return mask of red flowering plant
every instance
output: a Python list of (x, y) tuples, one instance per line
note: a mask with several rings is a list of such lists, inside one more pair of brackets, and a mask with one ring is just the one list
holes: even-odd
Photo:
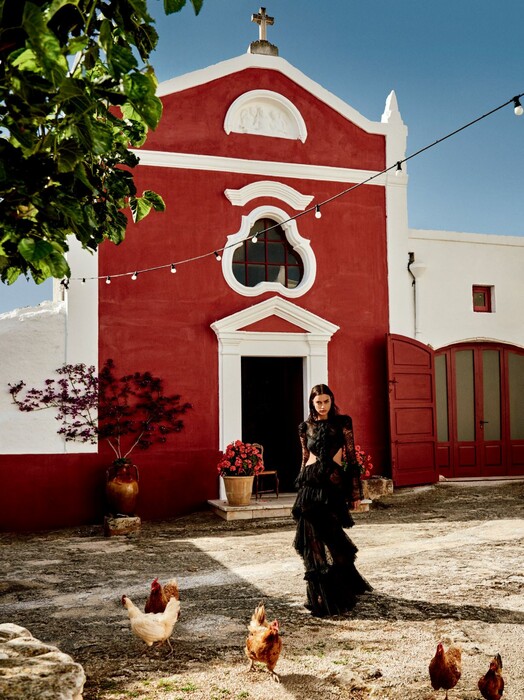
[(236, 440), (228, 445), (224, 451), (217, 467), (218, 472), (220, 476), (250, 476), (258, 474), (264, 470), (262, 454), (260, 446)]
[[(355, 445), (355, 450), (356, 464), (358, 465), (360, 472), (360, 478), (365, 479), (369, 478), (373, 469), (373, 465), (371, 455), (365, 453), (363, 449), (359, 445)], [(344, 471), (348, 471), (349, 467), (348, 463), (343, 459), (342, 464)]]
[(373, 469), (372, 459), (370, 455), (365, 453), (359, 445), (355, 445), (355, 451), (357, 463), (359, 465), (361, 478), (365, 479), (369, 478)]

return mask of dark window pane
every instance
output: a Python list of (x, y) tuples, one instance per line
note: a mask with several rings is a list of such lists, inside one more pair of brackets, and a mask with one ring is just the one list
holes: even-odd
[(267, 242), (267, 259), (269, 263), (280, 263), (284, 264), (286, 259), (286, 251), (282, 241), (276, 242)]
[(239, 262), (243, 262), (245, 259), (245, 244), (242, 244), (242, 245), (235, 249), (234, 253), (233, 254), (233, 261), (234, 263)]
[(246, 283), (245, 276), (245, 266), (243, 265), (233, 265), (233, 272), (234, 276), (239, 283), (243, 285), (247, 284)]
[(251, 265), (251, 263), (248, 267), (248, 277), (247, 282), (248, 286), (252, 287), (256, 286), (260, 282), (266, 281), (266, 269), (264, 265)]
[(260, 238), (256, 244), (251, 241), (247, 243), (247, 259), (249, 263), (256, 262), (254, 263), (260, 262), (261, 263), (265, 262), (266, 257), (265, 246), (265, 242)]

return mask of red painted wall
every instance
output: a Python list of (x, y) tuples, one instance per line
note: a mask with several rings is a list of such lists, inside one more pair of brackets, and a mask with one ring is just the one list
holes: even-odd
[[(194, 407), (186, 416), (183, 432), (169, 436), (167, 444), (132, 454), (140, 470), (140, 495), (138, 513), (145, 519), (163, 519), (206, 506), (206, 500), (217, 495), (218, 415), (218, 344), (210, 323), (273, 296), (243, 297), (228, 288), (220, 266), (212, 256), (179, 266), (176, 275), (168, 269), (140, 274), (135, 282), (129, 276), (99, 283), (99, 360), (114, 359), (118, 373), (147, 370), (164, 379), (166, 392), (179, 394)], [(329, 346), (329, 378), (340, 408), (353, 416), (356, 439), (372, 455), (379, 470), (385, 464), (387, 449), (387, 396), (385, 343), (388, 321), (385, 194), (382, 187), (367, 184), (325, 206), (320, 221), (311, 215), (301, 217), (297, 223), (301, 235), (310, 240), (317, 260), (317, 277), (312, 290), (292, 302), (340, 326)], [(149, 149), (380, 170), (385, 166), (385, 137), (367, 134), (284, 76), (272, 71), (248, 70), (166, 98), (163, 122), (145, 145)], [(114, 275), (184, 260), (224, 247), (227, 235), (239, 230), (242, 215), (263, 201), (241, 207), (232, 206), (223, 193), (226, 188), (238, 188), (268, 177), (141, 166), (136, 172), (137, 190), (152, 189), (165, 197), (167, 213), (153, 213), (138, 225), (130, 225), (124, 244), (116, 247), (108, 242), (100, 247), (99, 275)], [(77, 455), (0, 457), (0, 476), (8, 486), (9, 497), (2, 498), (0, 513), (2, 529), (35, 529), (101, 521), (103, 510), (103, 479), (111, 454), (102, 445), (99, 455)], [(228, 107), (235, 98), (249, 89), (270, 89), (289, 97), (301, 112), (309, 129), (307, 142), (225, 133), (222, 124)], [(320, 202), (337, 194), (350, 184), (277, 178)], [(286, 205), (277, 199), (268, 201), (286, 210)]]

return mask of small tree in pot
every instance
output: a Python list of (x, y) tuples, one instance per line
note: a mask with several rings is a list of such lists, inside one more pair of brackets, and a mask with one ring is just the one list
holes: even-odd
[(188, 403), (181, 403), (181, 397), (177, 394), (166, 396), (163, 391), (163, 380), (147, 372), (137, 372), (117, 378), (113, 361), (108, 359), (97, 377), (94, 366), (66, 364), (56, 370), (60, 378), (45, 380), (43, 389), (33, 388), (27, 389), (23, 381), (8, 386), (14, 403), (22, 411), (29, 412), (53, 408), (57, 410), (57, 420), (61, 423), (57, 432), (67, 440), (94, 444), (103, 439), (113, 451), (115, 458), (108, 474), (108, 483), (115, 482), (128, 486), (129, 502), (118, 510), (125, 514), (132, 514), (138, 491), (138, 471), (129, 456), (135, 448), (144, 450), (156, 443), (165, 443), (169, 434), (182, 431), (184, 425), (181, 417), (192, 405)]

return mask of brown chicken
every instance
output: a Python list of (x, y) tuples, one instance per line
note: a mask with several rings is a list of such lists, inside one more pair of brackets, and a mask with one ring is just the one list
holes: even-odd
[(145, 613), (155, 613), (164, 612), (167, 604), (172, 597), (180, 601), (179, 589), (177, 581), (175, 578), (171, 579), (163, 586), (156, 577), (151, 584), (151, 588), (150, 593), (145, 605)]
[(129, 597), (122, 595), (122, 604), (127, 610), (131, 625), (131, 629), (134, 634), (145, 642), (148, 646), (152, 646), (156, 642), (163, 644), (166, 640), (172, 652), (173, 650), (169, 639), (172, 633), (179, 616), (180, 608), (180, 602), (175, 598), (171, 598), (166, 607), (165, 611), (160, 613), (144, 613), (133, 603)]
[(451, 645), (445, 652), (443, 645), (438, 643), (436, 653), (429, 665), (429, 673), (432, 686), (434, 690), (444, 689), (446, 692), (445, 699), (447, 700), (449, 689), (454, 688), (458, 682), (461, 676), (461, 648)]
[(250, 661), (249, 670), (254, 669), (254, 661), (265, 663), (267, 671), (276, 682), (280, 682), (279, 676), (275, 673), (274, 668), (278, 660), (282, 647), (282, 642), (279, 632), (279, 624), (277, 620), (267, 623), (264, 604), (259, 604), (255, 609), (248, 627), (249, 633), (246, 642), (245, 651), (246, 655)]
[(478, 683), (478, 687), (482, 695), (485, 700), (498, 700), (502, 697), (504, 689), (504, 680), (501, 673), (502, 665), (502, 660), (500, 654), (497, 654), (490, 663), (489, 669), (486, 674), (479, 679)]

